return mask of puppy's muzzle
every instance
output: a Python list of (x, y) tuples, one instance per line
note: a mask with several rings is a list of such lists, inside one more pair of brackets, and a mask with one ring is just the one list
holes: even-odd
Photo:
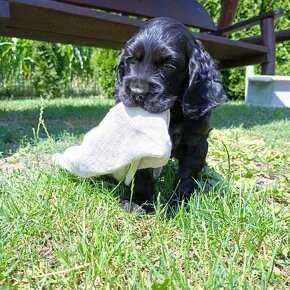
[(145, 102), (144, 101), (148, 95), (149, 93), (149, 91), (145, 88), (131, 87), (130, 90), (130, 94), (133, 100), (139, 103)]
[(161, 89), (159, 84), (150, 81), (146, 81), (142, 79), (133, 79), (129, 81), (129, 92), (131, 97), (135, 102), (139, 103), (143, 103), (147, 99), (149, 95), (153, 95), (157, 93)]

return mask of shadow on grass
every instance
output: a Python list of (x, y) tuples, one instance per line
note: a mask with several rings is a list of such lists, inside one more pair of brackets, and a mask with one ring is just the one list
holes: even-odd
[[(79, 98), (76, 100), (73, 99), (69, 101), (62, 99), (49, 101), (45, 101), (44, 111), (43, 116), (45, 124), (50, 135), (55, 138), (62, 136), (66, 133), (68, 133), (78, 137), (97, 125), (106, 114), (113, 104), (112, 100), (91, 99), (88, 103), (88, 98)], [(16, 152), (22, 142), (30, 142), (34, 139), (33, 128), (36, 132), (39, 121), (40, 109), (41, 104), (40, 100), (18, 100), (12, 101), (0, 102), (0, 152), (9, 153)], [(277, 121), (284, 119), (290, 119), (290, 109), (276, 109), (268, 108), (248, 107), (241, 102), (229, 102), (214, 110), (212, 121), (213, 128), (231, 128), (237, 127), (250, 128), (257, 125), (262, 125)], [(46, 137), (43, 130), (40, 130), (40, 137)]]
[[(54, 99), (51, 105), (46, 101), (43, 114), (44, 123), (51, 137), (56, 138), (56, 139), (66, 133), (71, 134), (76, 136), (80, 136), (99, 124), (109, 110), (113, 103), (112, 101), (95, 101), (94, 104), (82, 104), (81, 102), (70, 104), (57, 104)], [(20, 144), (24, 142), (30, 142), (35, 137), (33, 130), (36, 132), (38, 126), (40, 114), (40, 103), (32, 108), (28, 106), (28, 108), (23, 108), (17, 102), (15, 108), (6, 108), (2, 106), (0, 108), (0, 152), (8, 153), (9, 151), (12, 153), (18, 150)], [(47, 137), (42, 127), (40, 127), (39, 136), (43, 138)]]
[(218, 129), (225, 128), (233, 128), (237, 127), (250, 128), (259, 125), (265, 125), (274, 122), (287, 119), (290, 120), (290, 109), (286, 108), (264, 108), (253, 106), (247, 106), (241, 102), (229, 102), (224, 104), (220, 107), (214, 110), (212, 116), (212, 123), (213, 127)]

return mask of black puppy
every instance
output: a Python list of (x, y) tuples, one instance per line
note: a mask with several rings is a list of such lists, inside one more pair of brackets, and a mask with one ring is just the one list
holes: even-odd
[[(195, 192), (200, 174), (204, 166), (208, 148), (207, 138), (210, 130), (210, 120), (211, 110), (227, 100), (216, 67), (216, 63), (204, 49), (200, 42), (196, 40), (185, 26), (173, 19), (161, 17), (150, 20), (128, 41), (119, 58), (118, 73), (115, 96), (116, 102), (122, 102), (127, 106), (139, 106), (148, 111), (155, 113), (159, 113), (170, 108), (171, 116), (169, 131), (173, 145), (172, 156), (178, 160), (179, 167), (173, 187), (175, 201), (188, 197)], [(137, 170), (135, 177), (132, 200), (134, 209), (145, 202), (152, 203), (154, 194), (154, 182), (152, 169)], [(121, 203), (128, 210), (129, 195), (124, 197)]]

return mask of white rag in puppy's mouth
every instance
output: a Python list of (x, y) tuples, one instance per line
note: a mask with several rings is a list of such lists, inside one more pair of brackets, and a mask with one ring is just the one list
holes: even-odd
[(148, 112), (138, 107), (127, 107), (120, 103), (111, 109), (99, 125), (84, 135), (83, 143), (79, 146), (73, 146), (66, 149), (63, 154), (56, 153), (51, 157), (54, 164), (72, 173), (84, 178), (111, 174), (118, 180), (125, 179), (125, 183), (129, 186), (134, 175), (138, 169), (151, 168), (157, 169), (165, 165), (170, 157), (172, 145), (170, 139), (168, 131), (170, 116), (169, 110), (158, 114)]

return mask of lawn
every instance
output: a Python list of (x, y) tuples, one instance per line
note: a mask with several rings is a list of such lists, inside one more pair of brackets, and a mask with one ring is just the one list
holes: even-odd
[(0, 100), (0, 216), (0, 288), (13, 289), (181, 289), (285, 289), (290, 287), (290, 231), (289, 227), (290, 177), (290, 110), (247, 107), (242, 102), (228, 102), (213, 112), (213, 128), (209, 140), (208, 165), (200, 182), (200, 193), (193, 197), (187, 205), (182, 205), (168, 218), (164, 202), (170, 193), (171, 183), (177, 163), (172, 159), (165, 168), (156, 187), (160, 194), (155, 206), (156, 210), (153, 215), (140, 215), (126, 212), (119, 207), (119, 197), (124, 191), (124, 187), (110, 179), (84, 180), (53, 167), (50, 162), (50, 156), (79, 141), (85, 132), (97, 125), (112, 105), (112, 101), (95, 98), (70, 98), (46, 101), (38, 100)]

